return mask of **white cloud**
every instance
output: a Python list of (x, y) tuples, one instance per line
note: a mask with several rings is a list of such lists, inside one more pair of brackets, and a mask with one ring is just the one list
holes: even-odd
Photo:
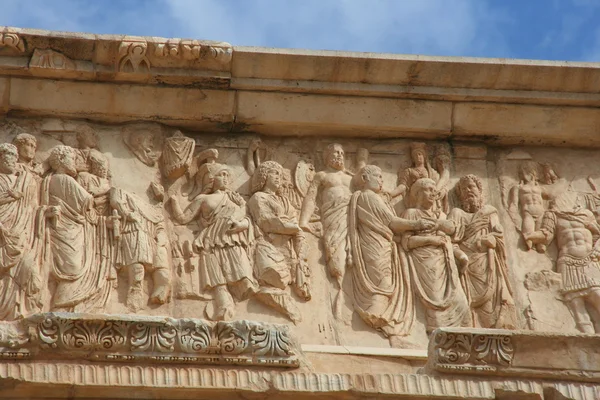
[(187, 34), (196, 38), (228, 41), (235, 45), (246, 45), (383, 52), (394, 52), (449, 55), (480, 54), (493, 49), (499, 55), (505, 48), (498, 30), (493, 26), (499, 22), (486, 1), (476, 0), (370, 0), (263, 0), (230, 2), (219, 0), (164, 0), (165, 8)]

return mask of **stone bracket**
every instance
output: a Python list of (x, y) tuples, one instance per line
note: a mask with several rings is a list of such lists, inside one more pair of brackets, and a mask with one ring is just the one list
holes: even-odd
[(600, 335), (546, 333), (542, 332), (462, 328), (442, 328), (434, 331), (431, 336), (428, 352), (428, 369), (444, 374), (488, 375), (524, 378), (569, 380), (587, 382), (600, 382)]
[(248, 321), (211, 322), (198, 319), (177, 319), (157, 317), (127, 317), (112, 315), (102, 315), (61, 313), (40, 313), (17, 322), (4, 322), (0, 324), (0, 358), (6, 360), (57, 359), (73, 359), (115, 362), (145, 362), (174, 364), (251, 365), (292, 368), (299, 366), (298, 354), (300, 349), (291, 337), (288, 326)]

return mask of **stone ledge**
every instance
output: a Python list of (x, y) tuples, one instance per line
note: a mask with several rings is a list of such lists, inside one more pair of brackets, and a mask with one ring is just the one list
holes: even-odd
[(364, 347), (350, 346), (317, 345), (303, 344), (301, 346), (303, 352), (308, 353), (344, 354), (351, 355), (358, 355), (384, 357), (401, 358), (408, 360), (416, 360), (423, 361), (427, 360), (427, 350), (422, 350), (389, 348)]
[(462, 374), (474, 376), (516, 377), (520, 378), (565, 380), (600, 383), (600, 335), (543, 333), (530, 331), (517, 331), (486, 329), (458, 328), (439, 328), (431, 334), (428, 352), (428, 370), (446, 374)]
[(0, 322), (0, 360), (82, 360), (131, 363), (148, 362), (156, 364), (185, 364), (256, 365), (266, 367), (299, 367), (299, 348), (291, 336), (287, 326), (251, 321), (213, 322), (190, 318), (180, 319), (156, 317), (81, 314), (70, 313), (40, 313), (15, 322)]
[(449, 378), (415, 374), (334, 374), (303, 372), (270, 372), (246, 369), (201, 368), (193, 366), (141, 366), (93, 364), (73, 364), (66, 362), (51, 364), (40, 362), (0, 363), (0, 381), (3, 385), (2, 396), (10, 398), (32, 398), (44, 393), (45, 397), (61, 398), (66, 396), (73, 397), (113, 398), (118, 397), (131, 398), (133, 388), (136, 396), (169, 399), (191, 399), (200, 396), (224, 399), (254, 398), (295, 399), (314, 399), (315, 395), (341, 395), (345, 399), (363, 399), (367, 396), (392, 396), (396, 399), (407, 399), (423, 398), (438, 399), (485, 400), (554, 399), (562, 397), (546, 397), (545, 393), (560, 394), (574, 400), (596, 400), (600, 394), (598, 385), (557, 382), (552, 383), (525, 379), (479, 380), (457, 377)]

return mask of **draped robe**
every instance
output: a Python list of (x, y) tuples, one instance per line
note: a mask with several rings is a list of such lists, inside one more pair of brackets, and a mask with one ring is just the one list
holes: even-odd
[[(0, 320), (13, 320), (35, 311), (41, 306), (39, 296), (42, 284), (40, 272), (34, 259), (34, 230), (35, 214), (38, 207), (38, 189), (39, 185), (36, 177), (25, 168), (21, 168), (15, 175), (0, 174), (0, 221), (5, 228), (5, 232), (0, 232)], [(10, 190), (22, 193), (22, 197), (18, 199), (13, 199), (8, 192)]]
[[(447, 236), (445, 246), (434, 246), (428, 245), (410, 249), (407, 244), (414, 233), (410, 232), (403, 236), (402, 243), (408, 254), (409, 267), (411, 272), (411, 277), (415, 291), (426, 308), (426, 325), (428, 331), (441, 327), (468, 326), (472, 325), (472, 321), (468, 303), (464, 292), (461, 286), (450, 240)], [(411, 220), (419, 220), (425, 218), (441, 220), (446, 218), (444, 213), (411, 208), (404, 211), (402, 217)], [(419, 236), (446, 235), (436, 232), (418, 233)]]
[(370, 190), (355, 192), (351, 198), (349, 210), (349, 236), (353, 260), (352, 277), (355, 310), (368, 325), (383, 332), (386, 336), (395, 335), (407, 335), (412, 327), (414, 316), (413, 294), (410, 285), (406, 257), (403, 250), (393, 241), (394, 234), (389, 226), (395, 216), (393, 209), (380, 195)]
[[(486, 205), (474, 213), (469, 213), (461, 209), (456, 208), (451, 211), (449, 218), (455, 222), (456, 229), (453, 240), (467, 256), (469, 260), (468, 266), (462, 271), (461, 280), (465, 292), (470, 304), (476, 326), (485, 328), (516, 329), (516, 311), (509, 281), (504, 240), (496, 208)], [(480, 240), (491, 234), (495, 236), (496, 248), (482, 248), (478, 244)]]
[(44, 225), (45, 231), (45, 247), (46, 261), (49, 265), (50, 274), (57, 283), (51, 306), (52, 310), (63, 310), (75, 312), (87, 312), (102, 308), (106, 305), (110, 292), (110, 259), (103, 254), (103, 247), (96, 228), (99, 219), (93, 208), (94, 198), (73, 178), (65, 174), (54, 174), (45, 178), (42, 185), (42, 204), (46, 206), (55, 206), (60, 208), (61, 213), (59, 217), (46, 220)]

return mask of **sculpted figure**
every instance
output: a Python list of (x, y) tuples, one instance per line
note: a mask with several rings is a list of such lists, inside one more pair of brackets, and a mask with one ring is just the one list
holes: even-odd
[(406, 257), (403, 251), (393, 240), (394, 236), (409, 231), (416, 231), (435, 228), (434, 220), (422, 219), (407, 220), (397, 217), (391, 205), (381, 195), (383, 183), (382, 171), (378, 166), (368, 165), (361, 169), (357, 175), (358, 190), (351, 197), (349, 211), (349, 235), (353, 259), (352, 276), (355, 310), (368, 325), (383, 332), (387, 336), (404, 336), (408, 334), (412, 325), (414, 314), (413, 295)]
[(169, 299), (171, 277), (168, 260), (168, 240), (164, 225), (164, 218), (161, 210), (152, 206), (136, 196), (117, 188), (111, 188), (110, 193), (110, 205), (121, 218), (117, 229), (113, 226), (117, 237), (116, 268), (126, 268), (128, 273), (129, 287), (126, 304), (131, 311), (137, 311), (143, 307), (143, 281), (146, 270), (152, 274), (153, 290), (150, 296), (150, 302), (156, 304), (165, 304)]
[(426, 322), (427, 332), (439, 327), (458, 326), (472, 326), (472, 320), (466, 296), (461, 286), (449, 236), (455, 233), (455, 224), (447, 219), (443, 212), (434, 208), (437, 197), (436, 183), (428, 178), (421, 178), (412, 185), (410, 193), (411, 201), (416, 207), (405, 210), (401, 217), (410, 220), (430, 219), (436, 222), (435, 228), (415, 233), (409, 232), (403, 235), (402, 244), (408, 255), (408, 260), (415, 291), (426, 309)]
[[(308, 301), (311, 297), (309, 280), (310, 272), (307, 261), (307, 251), (304, 234), (297, 221), (297, 213), (290, 201), (278, 193), (282, 186), (283, 166), (273, 161), (266, 161), (259, 165), (254, 174), (253, 185), (253, 194), (248, 203), (248, 208), (256, 227), (255, 272), (260, 284), (282, 290), (292, 283), (295, 292), (303, 299)], [(261, 290), (262, 297), (272, 298), (275, 306), (287, 314), (293, 320), (299, 320), (299, 312), (290, 297), (282, 292)]]
[(214, 320), (230, 319), (234, 312), (234, 303), (232, 294), (239, 299), (244, 299), (257, 292), (248, 252), (253, 236), (252, 227), (246, 213), (246, 204), (241, 196), (229, 188), (230, 174), (228, 167), (223, 164), (212, 162), (203, 164), (198, 171), (202, 185), (201, 193), (194, 198), (183, 212), (173, 195), (170, 199), (175, 220), (184, 225), (197, 218), (202, 229), (194, 242), (194, 249), (199, 255), (199, 271), (202, 290), (212, 292), (216, 306), (214, 315), (208, 317)]
[(35, 176), (26, 168), (20, 169), (17, 163), (18, 157), (18, 148), (11, 144), (5, 143), (0, 145), (0, 320), (15, 320), (35, 311), (41, 307), (40, 300), (40, 292), (43, 283), (42, 278), (35, 262), (33, 249), (34, 239), (34, 226), (35, 216), (38, 206), (38, 184)]
[(89, 193), (94, 197), (94, 207), (98, 215), (108, 215), (109, 211), (109, 198), (108, 194), (111, 187), (109, 177), (109, 171), (108, 162), (105, 156), (99, 152), (90, 153), (86, 164), (89, 164), (89, 171), (82, 171), (77, 174), (77, 182)]
[(449, 219), (454, 222), (456, 229), (452, 236), (458, 261), (461, 269), (461, 280), (465, 293), (470, 304), (475, 326), (485, 328), (510, 329), (516, 329), (518, 325), (512, 291), (508, 278), (507, 260), (502, 226), (499, 219), (498, 212), (492, 205), (483, 205), (483, 193), (481, 180), (475, 175), (462, 176), (457, 185), (457, 190), (461, 203), (461, 208), (455, 208), (450, 212)]
[[(529, 236), (535, 231), (540, 229), (542, 217), (545, 211), (542, 193), (542, 189), (538, 182), (538, 164), (533, 161), (525, 161), (520, 165), (519, 170), (520, 180), (519, 184), (510, 190), (508, 206), (511, 217), (515, 221), (521, 220), (521, 231), (528, 250), (533, 249), (533, 241)], [(546, 246), (539, 242), (536, 246), (536, 250), (541, 253), (545, 252)]]
[(37, 148), (37, 139), (33, 135), (26, 133), (21, 133), (14, 138), (12, 142), (16, 147), (18, 151), (18, 163), (22, 168), (27, 170), (27, 171), (36, 175), (40, 175), (44, 172), (41, 164), (35, 163), (35, 156)]
[[(399, 172), (398, 177), (398, 186), (390, 193), (391, 197), (395, 197), (409, 193), (412, 186), (417, 180), (424, 178), (428, 178), (437, 183), (440, 178), (438, 172), (433, 168), (431, 166), (428, 159), (428, 155), (425, 143), (419, 143), (415, 142), (410, 144), (411, 149), (412, 167), (407, 168)], [(413, 207), (416, 205), (410, 203), (410, 197), (404, 199), (404, 201), (407, 208)], [(436, 200), (436, 202), (436, 208), (438, 205)]]
[(351, 194), (350, 187), (353, 175), (345, 169), (344, 158), (344, 150), (340, 144), (330, 144), (324, 151), (324, 158), (326, 169), (317, 173), (309, 188), (303, 203), (299, 221), (301, 228), (310, 232), (309, 221), (317, 205), (317, 195), (320, 194), (321, 203), (320, 209), (323, 234), (322, 238), (324, 246), (326, 261), (329, 272), (337, 281), (338, 291), (335, 301), (335, 313), (339, 318), (341, 311), (341, 299), (342, 283), (348, 261), (348, 205)]
[(88, 312), (101, 309), (106, 305), (110, 291), (110, 259), (105, 256), (103, 248), (107, 242), (99, 240), (96, 228), (99, 218), (94, 208), (94, 197), (83, 188), (76, 180), (76, 151), (71, 147), (60, 145), (51, 150), (48, 160), (52, 173), (42, 181), (41, 201), (47, 222), (40, 225), (40, 236), (44, 242), (46, 256), (51, 276), (56, 283), (55, 291), (51, 306), (51, 310), (77, 312)]
[(600, 227), (591, 211), (581, 208), (577, 203), (577, 194), (573, 192), (566, 192), (551, 202), (550, 210), (545, 213), (539, 230), (529, 236), (534, 243), (549, 244), (555, 237), (558, 250), (558, 257), (555, 265), (562, 278), (562, 295), (574, 318), (579, 331), (592, 334), (597, 333), (585, 305), (592, 307), (600, 316), (600, 242), (594, 240), (600, 233)]

